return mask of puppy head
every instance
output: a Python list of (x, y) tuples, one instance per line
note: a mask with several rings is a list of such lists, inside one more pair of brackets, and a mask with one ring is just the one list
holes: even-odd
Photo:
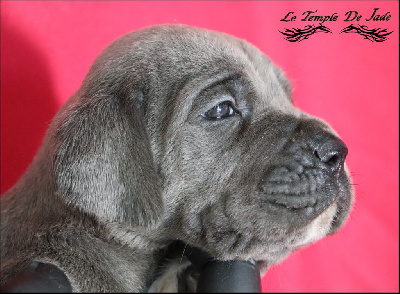
[(108, 220), (143, 225), (152, 223), (160, 217), (163, 202), (166, 210), (158, 226), (159, 232), (172, 239), (179, 239), (205, 250), (220, 259), (254, 259), (269, 265), (279, 262), (291, 252), (338, 230), (347, 218), (353, 199), (350, 181), (344, 162), (348, 150), (330, 127), (324, 121), (309, 116), (293, 106), (291, 98), (291, 86), (281, 70), (256, 48), (246, 42), (224, 34), (183, 26), (156, 26), (126, 35), (112, 43), (96, 60), (77, 94), (60, 114), (54, 169), (60, 195), (71, 203)]

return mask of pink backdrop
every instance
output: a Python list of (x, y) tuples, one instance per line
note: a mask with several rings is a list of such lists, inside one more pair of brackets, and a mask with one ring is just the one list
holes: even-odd
[[(398, 187), (398, 73), (399, 1), (223, 1), (143, 2), (139, 1), (125, 2), (13, 1), (1, 1), (1, 192), (8, 190), (23, 173), (39, 146), (49, 123), (58, 109), (79, 86), (95, 56), (112, 41), (123, 34), (149, 25), (167, 23), (181, 23), (225, 32), (247, 40), (257, 46), (283, 68), (293, 83), (295, 105), (311, 114), (322, 117), (332, 125), (349, 147), (347, 163), (353, 177), (356, 193), (356, 202), (351, 217), (342, 231), (294, 254), (279, 265), (273, 267), (263, 278), (263, 291), (270, 292), (296, 291), (301, 292), (337, 291), (366, 292), (399, 290)], [(278, 30), (295, 27), (302, 28), (308, 23), (300, 20), (305, 10), (318, 10), (318, 14), (329, 15), (337, 12), (338, 20), (324, 23), (334, 34), (316, 34), (301, 42), (291, 43), (284, 39)], [(356, 34), (338, 34), (341, 29), (353, 22), (344, 22), (344, 14), (349, 10), (357, 10), (363, 17), (358, 23), (372, 28), (387, 28), (393, 32), (385, 42), (377, 43), (367, 40)], [(380, 8), (378, 14), (391, 13), (390, 21), (365, 22), (375, 8)], [(291, 10), (298, 19), (292, 23), (278, 21)]]

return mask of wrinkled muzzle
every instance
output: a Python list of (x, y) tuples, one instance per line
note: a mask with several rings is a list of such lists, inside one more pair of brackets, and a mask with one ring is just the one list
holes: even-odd
[(315, 218), (334, 202), (338, 200), (342, 193), (340, 193), (341, 187), (344, 183), (346, 176), (344, 168), (344, 162), (348, 152), (346, 145), (336, 136), (331, 132), (319, 121), (306, 119), (308, 120), (301, 120), (297, 125), (286, 144), (279, 153), (277, 157), (276, 162), (272, 161), (264, 171), (260, 180), (258, 187), (259, 191), (263, 194), (270, 207), (295, 214), (297, 221), (300, 220), (307, 222)]

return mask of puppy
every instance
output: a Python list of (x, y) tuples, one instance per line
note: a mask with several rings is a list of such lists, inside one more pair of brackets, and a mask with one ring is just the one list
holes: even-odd
[[(18, 277), (31, 263), (50, 265), (64, 273), (73, 291), (92, 292), (132, 292), (178, 290), (177, 276), (184, 277), (191, 265), (181, 252), (176, 252), (180, 258), (172, 261), (167, 247), (177, 240), (198, 248), (218, 260), (256, 260), (262, 273), (272, 265), (280, 262), (292, 252), (339, 230), (347, 219), (353, 200), (351, 182), (344, 162), (347, 154), (346, 146), (326, 123), (293, 107), (290, 84), (283, 72), (255, 47), (244, 41), (225, 34), (180, 25), (153, 26), (122, 36), (102, 52), (91, 67), (81, 86), (59, 111), (51, 124), (41, 147), (25, 174), (1, 199), (1, 284), (6, 285)], [(174, 288), (165, 283), (173, 281)]]

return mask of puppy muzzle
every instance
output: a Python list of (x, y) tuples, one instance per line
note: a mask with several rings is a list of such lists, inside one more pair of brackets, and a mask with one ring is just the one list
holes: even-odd
[(295, 212), (304, 211), (308, 218), (312, 219), (319, 214), (335, 201), (339, 194), (335, 192), (339, 189), (340, 183), (340, 179), (344, 172), (344, 162), (348, 152), (345, 144), (333, 134), (327, 131), (322, 127), (320, 122), (312, 120), (304, 120), (299, 123), (286, 144), (276, 157), (275, 161), (265, 169), (259, 183), (259, 189), (265, 196), (269, 204), (274, 207), (278, 207)]

